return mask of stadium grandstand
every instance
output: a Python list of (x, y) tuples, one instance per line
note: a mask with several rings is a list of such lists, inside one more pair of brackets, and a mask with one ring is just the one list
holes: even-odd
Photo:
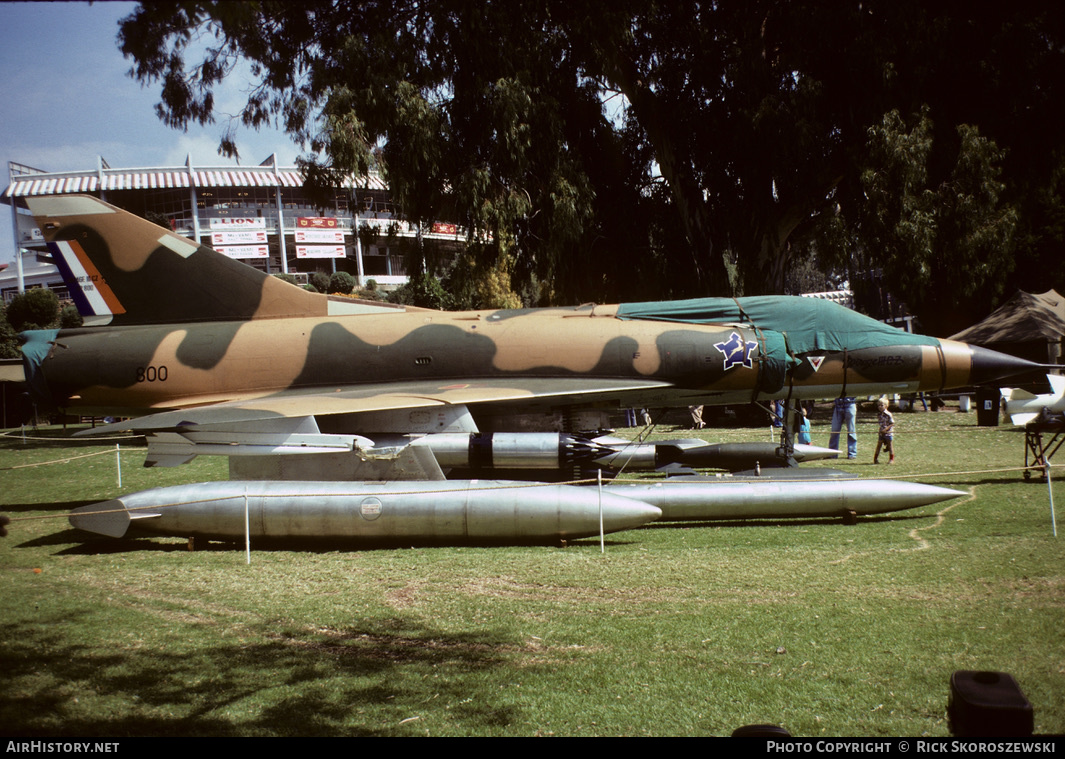
[(297, 166), (279, 166), (275, 154), (257, 166), (194, 166), (190, 156), (183, 167), (113, 168), (100, 156), (95, 170), (50, 172), (9, 161), (9, 182), (0, 200), (10, 206), (16, 265), (0, 269), (0, 287), (6, 300), (28, 287), (49, 286), (63, 298), (65, 289), (23, 199), (43, 195), (89, 194), (142, 216), (269, 273), (290, 273), (302, 284), (310, 273), (344, 271), (354, 276), (361, 287), (372, 279), (385, 290), (406, 283), (403, 249), (420, 238), (421, 244), (460, 248), (465, 245), (465, 231), (452, 223), (440, 222), (420, 227), (404, 219), (393, 203), (386, 183), (375, 171), (338, 190), (326, 208), (318, 207), (303, 189), (303, 174)]

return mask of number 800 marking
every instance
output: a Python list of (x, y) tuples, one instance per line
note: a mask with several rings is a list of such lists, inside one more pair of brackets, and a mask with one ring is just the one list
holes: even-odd
[(136, 368), (136, 379), (137, 383), (144, 382), (166, 381), (168, 376), (168, 371), (166, 365), (162, 365), (158, 367), (152, 366)]

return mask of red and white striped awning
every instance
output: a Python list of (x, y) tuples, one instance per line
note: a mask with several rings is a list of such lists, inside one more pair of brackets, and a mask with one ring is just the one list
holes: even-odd
[(132, 171), (104, 172), (100, 185), (100, 190), (161, 189), (186, 188), (191, 186), (187, 172), (177, 171), (160, 171), (144, 170), (142, 171)]
[(98, 186), (98, 177), (94, 175), (69, 175), (65, 176), (47, 175), (34, 175), (13, 181), (4, 193), (5, 197), (20, 197), (42, 195), (82, 193), (96, 191)]
[[(227, 187), (303, 187), (303, 174), (296, 168), (276, 169), (269, 167), (229, 168), (207, 168), (190, 170), (183, 168), (135, 169), (131, 170), (107, 169), (100, 172), (55, 173), (24, 175), (13, 180), (3, 194), (6, 198), (81, 193), (114, 190), (146, 190), (188, 188), (194, 186), (198, 188)], [(379, 174), (375, 173), (349, 184), (355, 188), (387, 190), (387, 186)]]

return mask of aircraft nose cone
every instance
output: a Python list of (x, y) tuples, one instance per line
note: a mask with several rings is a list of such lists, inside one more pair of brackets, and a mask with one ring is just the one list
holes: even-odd
[(1023, 377), (1032, 373), (1041, 378), (1044, 372), (1043, 366), (1027, 360), (974, 345), (970, 345), (972, 352), (971, 382), (975, 385), (994, 385), (1003, 380)]

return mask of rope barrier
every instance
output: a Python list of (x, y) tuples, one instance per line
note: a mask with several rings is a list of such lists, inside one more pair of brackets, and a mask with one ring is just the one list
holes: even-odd
[(6, 471), (45, 466), (61, 463), (66, 463), (81, 459), (105, 455), (112, 455), (116, 452), (113, 448), (107, 450), (86, 454), (30, 464), (18, 465), (4, 467), (0, 467), (0, 471)]
[[(22, 440), (30, 440), (42, 442), (52, 442), (64, 444), (68, 444), (74, 439), (70, 437), (47, 437), (27, 435), (13, 430), (8, 431), (0, 431), (0, 437), (7, 437)], [(146, 436), (142, 434), (128, 434), (130, 435), (84, 438), (82, 440), (87, 444), (94, 444), (100, 441), (117, 441), (142, 439)]]

